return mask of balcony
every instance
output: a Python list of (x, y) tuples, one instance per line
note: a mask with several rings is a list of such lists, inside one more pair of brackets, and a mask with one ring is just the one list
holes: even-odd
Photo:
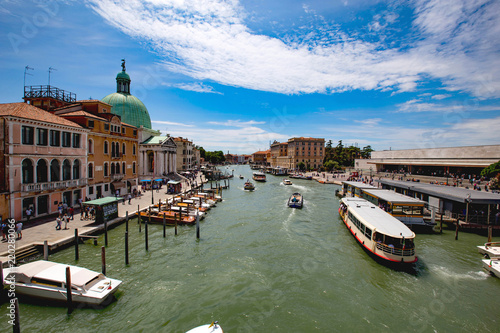
[(87, 178), (81, 178), (83, 179), (68, 180), (64, 181), (50, 182), (31, 184), (21, 184), (21, 192), (36, 192), (54, 190), (71, 188), (78, 187), (86, 186), (88, 182)]
[(118, 181), (123, 179), (125, 175), (123, 174), (114, 174), (110, 175), (110, 178), (114, 181)]

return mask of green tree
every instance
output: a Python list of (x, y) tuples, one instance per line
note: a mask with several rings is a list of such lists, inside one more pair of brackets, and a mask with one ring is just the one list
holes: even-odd
[(361, 153), (361, 157), (367, 159), (371, 158), (371, 152), (374, 151), (370, 145), (367, 146), (362, 149)]
[(497, 162), (492, 164), (485, 168), (481, 171), (481, 176), (486, 177), (497, 177), (500, 173), (500, 161)]
[(340, 169), (340, 166), (338, 162), (332, 160), (328, 160), (324, 165), (324, 167), (327, 171), (338, 170)]
[(299, 170), (304, 171), (306, 167), (307, 166), (303, 163), (305, 162), (299, 162), (297, 166)]

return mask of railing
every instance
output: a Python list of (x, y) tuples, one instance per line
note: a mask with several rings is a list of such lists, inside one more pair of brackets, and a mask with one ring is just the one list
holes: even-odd
[(112, 177), (110, 178), (114, 180), (114, 181), (123, 179), (124, 178), (124, 174), (113, 174), (109, 177)]
[(395, 255), (400, 256), (414, 256), (415, 254), (415, 250), (414, 248), (408, 249), (399, 249), (392, 247), (388, 246), (388, 245), (380, 243), (376, 243), (376, 248), (386, 253)]
[(87, 181), (86, 177), (81, 179), (70, 180), (62, 181), (50, 182), (31, 184), (21, 184), (21, 192), (33, 192), (51, 190), (64, 189), (74, 187), (87, 186)]
[(67, 102), (76, 102), (76, 94), (48, 85), (41, 85), (37, 86), (24, 86), (24, 99), (37, 98), (43, 98), (48, 97)]

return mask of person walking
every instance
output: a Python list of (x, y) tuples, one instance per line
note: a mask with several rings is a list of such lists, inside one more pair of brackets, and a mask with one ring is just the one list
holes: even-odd
[(65, 230), (69, 229), (67, 227), (69, 220), (69, 216), (66, 214), (65, 213), (63, 217), (64, 225), (64, 230)]
[(23, 224), (20, 220), (16, 225), (16, 229), (17, 239), (22, 239), (22, 230)]
[(131, 202), (132, 197), (130, 193), (128, 195), (128, 203), (130, 206)]
[(61, 215), (59, 215), (56, 219), (56, 230), (61, 230)]
[(71, 205), (68, 210), (69, 216), (71, 219), (72, 220), (74, 220), (74, 209)]
[(30, 207), (29, 206), (26, 210), (27, 223), (28, 222), (29, 222), (30, 219), (32, 214), (32, 211)]

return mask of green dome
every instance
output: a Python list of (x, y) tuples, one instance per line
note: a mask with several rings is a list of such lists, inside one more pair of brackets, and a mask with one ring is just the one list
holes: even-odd
[(131, 81), (130, 80), (130, 76), (124, 71), (122, 71), (117, 74), (116, 79), (123, 79)]
[(151, 129), (151, 120), (148, 111), (146, 107), (139, 99), (132, 95), (126, 93), (120, 92), (116, 92), (108, 95), (102, 99), (102, 102), (112, 105), (112, 113), (121, 116), (121, 121), (128, 124), (138, 127), (143, 126), (147, 128)]

